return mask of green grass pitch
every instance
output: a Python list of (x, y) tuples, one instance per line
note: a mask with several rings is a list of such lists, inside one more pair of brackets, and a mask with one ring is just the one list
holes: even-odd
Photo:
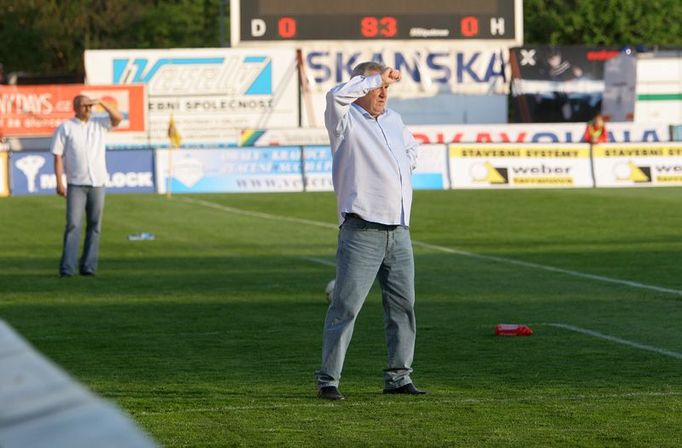
[[(121, 406), (162, 444), (169, 447), (275, 446), (366, 446), (679, 447), (682, 440), (682, 188), (645, 189), (452, 191), (415, 192), (412, 224), (417, 272), (418, 337), (413, 379), (432, 394), (420, 398), (381, 395), (385, 355), (380, 298), (375, 285), (358, 320), (340, 388), (348, 400), (336, 404), (316, 399), (313, 373), (319, 363), (322, 323), (326, 308), (323, 288), (332, 277), (336, 241), (334, 196), (330, 193), (173, 196), (107, 195), (98, 277), (57, 278), (65, 201), (57, 197), (13, 197), (0, 200), (0, 315), (40, 350), (93, 390)], [(536, 331), (532, 337), (495, 337), (495, 323), (527, 323)], [(128, 233), (154, 232), (155, 241), (127, 241)], [(579, 332), (550, 324), (560, 324), (594, 333)]]

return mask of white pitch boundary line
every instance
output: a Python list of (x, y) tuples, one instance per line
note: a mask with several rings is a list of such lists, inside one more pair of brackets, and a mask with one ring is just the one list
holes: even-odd
[[(675, 289), (625, 280), (554, 267), (535, 263), (522, 261), (508, 258), (478, 254), (461, 250), (412, 240), (413, 245), (438, 251), (474, 258), (516, 265), (534, 269), (538, 269), (553, 272), (604, 282), (622, 285), (640, 289), (644, 289), (667, 293), (675, 295), (682, 296), (682, 290)], [(180, 198), (181, 201), (200, 205), (237, 214), (271, 220), (291, 222), (301, 224), (311, 225), (319, 227), (338, 230), (338, 226), (333, 224), (299, 218), (295, 218), (260, 212), (249, 211), (222, 205), (207, 201), (189, 198)]]
[(682, 353), (679, 353), (656, 347), (635, 342), (612, 336), (595, 331), (562, 323), (548, 323), (544, 324), (552, 327), (559, 328), (591, 336), (597, 338), (606, 340), (628, 346), (642, 350), (653, 352), (662, 355), (682, 360)]
[(332, 224), (300, 218), (296, 218), (285, 216), (253, 211), (245, 210), (198, 199), (186, 198), (180, 198), (179, 200), (184, 202), (197, 204), (216, 209), (251, 217), (256, 217), (270, 220), (283, 221), (309, 225), (325, 228), (338, 230), (339, 226)]
[(619, 284), (642, 289), (648, 289), (682, 296), (682, 290), (673, 289), (626, 280), (608, 277), (560, 268), (529, 262), (500, 257), (478, 254), (431, 244), (413, 241), (413, 245), (440, 251), (481, 259), (511, 264), (554, 272), (605, 282)]
[[(602, 400), (608, 400), (626, 398), (665, 398), (682, 396), (682, 392), (636, 392), (632, 393), (560, 396), (556, 397), (540, 395), (502, 398), (481, 398), (441, 399), (434, 395), (427, 400), (405, 400), (404, 403), (412, 407), (420, 403), (427, 403), (431, 405), (435, 402), (439, 404), (460, 404), (465, 405), (495, 403), (528, 402), (569, 401)], [(359, 402), (348, 401), (336, 403), (321, 401), (314, 403), (275, 403), (259, 405), (227, 406), (208, 408), (191, 408), (171, 409), (160, 411), (143, 411), (134, 413), (133, 416), (148, 416), (185, 413), (215, 413), (250, 410), (265, 410), (299, 408), (315, 408), (340, 406), (345, 407), (361, 407), (366, 406), (370, 403), (374, 405), (386, 404), (397, 405), (397, 400), (382, 400), (375, 400)]]

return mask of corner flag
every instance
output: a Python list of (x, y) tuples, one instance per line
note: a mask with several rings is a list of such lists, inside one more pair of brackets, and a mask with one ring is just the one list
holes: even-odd
[(171, 112), (168, 128), (168, 137), (170, 141), (170, 145), (172, 148), (176, 148), (180, 147), (181, 141), (181, 137), (179, 132), (176, 127), (173, 115)]

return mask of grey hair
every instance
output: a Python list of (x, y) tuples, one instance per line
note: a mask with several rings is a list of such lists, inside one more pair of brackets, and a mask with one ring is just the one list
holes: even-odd
[(361, 75), (366, 75), (370, 72), (375, 72), (382, 73), (386, 67), (383, 63), (372, 61), (366, 61), (368, 62), (363, 62), (359, 64), (354, 67), (351, 73), (351, 78)]

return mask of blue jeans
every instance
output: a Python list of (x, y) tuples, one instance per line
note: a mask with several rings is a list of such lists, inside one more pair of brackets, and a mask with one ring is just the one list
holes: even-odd
[(321, 369), (315, 373), (318, 387), (338, 386), (345, 357), (352, 335), (356, 318), (376, 277), (380, 282), (384, 311), (384, 324), (388, 358), (387, 367), (384, 371), (384, 384), (386, 389), (397, 388), (409, 383), (416, 336), (414, 274), (414, 261), (409, 229), (403, 226), (389, 226), (368, 222), (353, 216), (347, 218), (340, 229), (336, 261), (336, 284), (324, 325)]
[(60, 275), (73, 275), (76, 271), (77, 256), (84, 212), (86, 216), (86, 234), (82, 256), (79, 265), (79, 272), (84, 273), (95, 273), (97, 269), (98, 256), (102, 217), (104, 205), (105, 187), (98, 187), (74, 185), (67, 185), (66, 227), (64, 234), (63, 252), (60, 263)]

